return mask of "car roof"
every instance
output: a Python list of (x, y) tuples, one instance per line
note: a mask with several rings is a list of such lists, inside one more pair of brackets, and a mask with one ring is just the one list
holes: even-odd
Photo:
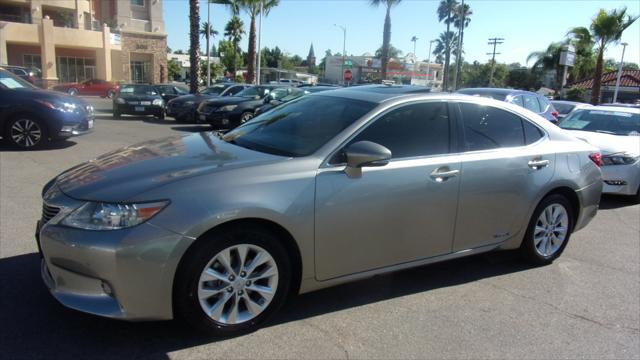
[(480, 95), (478, 96), (488, 95), (492, 97), (497, 96), (501, 98), (497, 100), (504, 100), (508, 95), (523, 94), (527, 94), (536, 96), (540, 95), (533, 92), (524, 90), (501, 88), (465, 88), (457, 91), (458, 93), (470, 95)]
[(338, 97), (344, 97), (377, 103), (381, 103), (386, 101), (406, 95), (417, 94), (425, 94), (430, 92), (430, 89), (425, 87), (409, 85), (380, 85), (368, 85), (340, 88), (336, 88), (328, 92), (321, 92), (325, 94)]
[(551, 100), (551, 103), (554, 104), (558, 104), (577, 105), (589, 105), (589, 104), (581, 102), (572, 101), (564, 100)]

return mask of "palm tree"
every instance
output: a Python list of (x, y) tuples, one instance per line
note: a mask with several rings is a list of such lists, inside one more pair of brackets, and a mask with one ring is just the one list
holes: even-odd
[(562, 49), (566, 42), (556, 42), (550, 44), (544, 51), (536, 51), (529, 54), (527, 58), (527, 63), (532, 60), (536, 60), (535, 61), (531, 68), (531, 72), (536, 72), (541, 70), (546, 71), (555, 71), (556, 90), (560, 88), (562, 83), (562, 67), (559, 63)]
[[(396, 58), (402, 55), (403, 51), (394, 47), (392, 44), (389, 44), (388, 51), (388, 60), (390, 60), (394, 58)], [(377, 49), (374, 55), (375, 58), (382, 58), (383, 46), (381, 46), (381, 47)]]
[(245, 33), (244, 28), (244, 24), (240, 17), (234, 15), (230, 20), (225, 27), (225, 31), (224, 35), (228, 37), (230, 42), (233, 44), (233, 54), (234, 64), (232, 73), (235, 75), (237, 70), (237, 66), (236, 62), (239, 44), (242, 39), (242, 37)]
[[(446, 25), (446, 33), (448, 34), (450, 31), (450, 26), (454, 21), (454, 11), (458, 4), (457, 0), (442, 0), (439, 5), (438, 9), (437, 9), (439, 21), (444, 21)], [(445, 59), (444, 64), (444, 68), (443, 91), (447, 91), (448, 87), (448, 78), (450, 58), (451, 51), (450, 42), (446, 42), (446, 46), (444, 56)]]
[(198, 90), (199, 82), (199, 52), (200, 48), (199, 39), (200, 16), (199, 15), (199, 0), (189, 0), (189, 9), (190, 31), (190, 50), (189, 48), (191, 72), (190, 73), (190, 92), (195, 94)]
[(219, 34), (218, 31), (214, 30), (212, 26), (207, 22), (206, 21), (202, 23), (200, 31), (200, 35), (203, 36), (206, 40), (206, 55), (209, 56), (211, 51), (210, 47), (209, 46), (210, 40), (214, 37)]
[(595, 71), (596, 61), (594, 57), (593, 50), (595, 43), (588, 29), (583, 27), (581, 28), (575, 28), (568, 32), (567, 35), (570, 39), (570, 43), (573, 44), (576, 50), (576, 58), (574, 66), (571, 69), (570, 75), (573, 81), (577, 81), (592, 76)]
[(436, 63), (442, 64), (446, 56), (446, 51), (454, 49), (457, 53), (457, 41), (455, 33), (451, 31), (441, 33), (436, 41), (436, 45), (432, 53), (436, 56)]
[(247, 79), (247, 83), (253, 83), (255, 79), (256, 57), (256, 17), (260, 14), (261, 8), (264, 15), (267, 16), (270, 10), (279, 4), (279, 0), (236, 0), (237, 5), (241, 8), (245, 10), (250, 17), (250, 26), (248, 50)]
[(384, 23), (383, 34), (383, 42), (382, 47), (381, 62), (382, 72), (381, 76), (383, 80), (386, 79), (387, 73), (387, 66), (390, 58), (389, 53), (390, 48), (391, 26), (390, 11), (392, 7), (400, 3), (403, 0), (370, 0), (371, 6), (377, 7), (383, 4), (386, 6), (386, 14)]
[(464, 29), (469, 26), (470, 21), (470, 17), (473, 13), (470, 8), (469, 4), (464, 4), (464, 0), (463, 0), (461, 5), (456, 6), (454, 13), (454, 25), (458, 30), (458, 40), (456, 56), (456, 69), (453, 87), (455, 91), (458, 86), (458, 80), (460, 76), (462, 62), (462, 58), (461, 54), (463, 47)]
[(575, 28), (570, 31), (571, 34), (579, 34), (583, 36), (588, 33), (595, 42), (597, 46), (597, 55), (596, 66), (591, 97), (591, 103), (595, 105), (600, 102), (600, 97), (601, 81), (603, 70), (603, 57), (606, 47), (610, 44), (619, 42), (624, 31), (639, 18), (626, 14), (626, 7), (619, 10), (615, 9), (608, 12), (602, 8), (593, 19), (589, 29), (582, 27)]

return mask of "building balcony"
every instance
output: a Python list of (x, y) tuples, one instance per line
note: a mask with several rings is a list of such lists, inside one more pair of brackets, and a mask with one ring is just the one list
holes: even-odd
[[(99, 49), (104, 47), (103, 40), (103, 32), (99, 31), (59, 27), (54, 27), (52, 36), (54, 46), (59, 47)], [(7, 43), (28, 44), (39, 45), (41, 40), (39, 34), (41, 25), (10, 22), (6, 22), (3, 30), (3, 40)], [(110, 36), (111, 40), (110, 48), (113, 50), (122, 50), (119, 41), (114, 41), (113, 36)]]

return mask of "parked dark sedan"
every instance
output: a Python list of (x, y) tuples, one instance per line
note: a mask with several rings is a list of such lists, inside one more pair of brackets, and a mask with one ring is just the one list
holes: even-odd
[[(250, 87), (240, 92), (235, 96), (223, 98), (219, 98), (203, 101), (197, 109), (198, 123), (209, 123), (215, 128), (233, 128), (253, 118), (256, 109), (264, 104), (264, 99), (273, 91), (284, 88), (280, 85), (260, 85)], [(280, 99), (288, 94), (288, 91), (278, 91)]]
[(43, 90), (38, 88), (0, 67), (0, 127), (3, 140), (13, 146), (26, 149), (37, 148), (51, 141), (62, 139), (86, 133), (93, 128), (94, 118), (94, 109), (81, 99), (51, 91)]
[(272, 109), (280, 105), (296, 99), (303, 96), (307, 94), (337, 89), (337, 87), (329, 86), (312, 86), (314, 87), (291, 88), (291, 92), (287, 95), (279, 99), (273, 96), (275, 92), (271, 92), (264, 100), (264, 105), (257, 108), (254, 114), (256, 116), (267, 111)]
[(227, 83), (220, 83), (207, 88), (196, 94), (192, 94), (181, 96), (167, 102), (167, 106), (166, 110), (167, 116), (173, 117), (177, 122), (196, 122), (196, 111), (201, 102), (204, 100), (216, 97), (231, 96), (235, 95), (249, 86), (245, 84)]
[(502, 101), (508, 102), (525, 108), (533, 112), (538, 114), (553, 123), (557, 123), (559, 114), (548, 99), (536, 93), (522, 90), (494, 88), (468, 88), (457, 91), (459, 92), (457, 93), (491, 98)]
[(161, 96), (166, 104), (171, 100), (180, 96), (188, 95), (189, 93), (187, 89), (183, 87), (172, 84), (157, 84), (153, 86), (155, 86), (156, 90)]
[(154, 86), (146, 84), (123, 84), (113, 99), (113, 118), (119, 118), (122, 114), (135, 115), (152, 115), (160, 119), (164, 119), (165, 115), (165, 105), (163, 99)]

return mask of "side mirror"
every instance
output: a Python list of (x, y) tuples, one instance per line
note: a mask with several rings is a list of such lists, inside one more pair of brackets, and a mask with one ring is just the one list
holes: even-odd
[(374, 142), (366, 141), (360, 141), (350, 145), (350, 146), (345, 149), (345, 154), (348, 168), (376, 167), (388, 165), (392, 155), (391, 151), (387, 148)]

